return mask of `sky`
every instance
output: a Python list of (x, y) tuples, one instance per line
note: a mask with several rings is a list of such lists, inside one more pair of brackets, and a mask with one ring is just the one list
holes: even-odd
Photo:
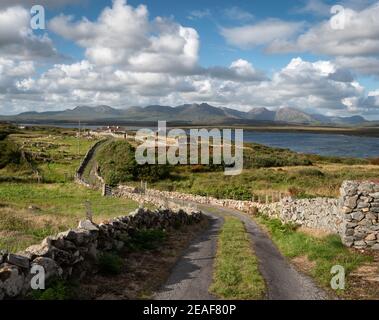
[[(321, 0), (252, 0), (248, 1), (204, 0), (181, 1), (173, 0), (1, 0), (0, 5), (0, 114), (13, 114), (29, 111), (63, 110), (81, 105), (107, 105), (118, 108), (156, 104), (174, 106), (186, 103), (205, 103), (247, 111), (253, 108), (266, 108), (272, 110), (284, 107), (292, 107), (306, 112), (335, 116), (361, 115), (372, 120), (379, 119), (379, 2), (368, 0), (344, 0), (340, 2)], [(45, 13), (45, 29), (37, 29), (30, 22), (37, 17), (30, 10), (34, 4), (42, 5)]]

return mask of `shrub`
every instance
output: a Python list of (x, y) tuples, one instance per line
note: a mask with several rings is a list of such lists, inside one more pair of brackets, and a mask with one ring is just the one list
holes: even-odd
[(170, 175), (170, 167), (167, 165), (139, 165), (135, 159), (135, 148), (126, 141), (112, 141), (102, 147), (97, 154), (97, 160), (99, 164), (101, 174), (107, 183), (113, 186), (123, 182), (144, 180), (151, 182), (166, 178)]
[(50, 283), (50, 284), (48, 288), (44, 290), (35, 290), (31, 292), (32, 298), (36, 300), (69, 300), (74, 298), (73, 288), (72, 284), (70, 284), (62, 280), (55, 280)]
[(132, 237), (126, 244), (129, 249), (133, 251), (137, 251), (150, 250), (156, 249), (166, 238), (167, 236), (165, 232), (161, 230), (143, 230), (138, 232), (134, 235)]
[(124, 264), (123, 259), (116, 254), (114, 253), (104, 253), (99, 256), (98, 263), (100, 273), (107, 275), (116, 275), (121, 273)]
[(21, 154), (16, 144), (11, 141), (7, 139), (5, 140), (0, 141), (0, 169), (1, 169), (10, 164), (19, 164), (21, 159)]

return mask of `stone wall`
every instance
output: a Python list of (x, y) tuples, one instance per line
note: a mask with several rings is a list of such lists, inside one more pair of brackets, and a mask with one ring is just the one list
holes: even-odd
[(34, 275), (31, 272), (32, 267), (38, 265), (44, 267), (47, 280), (58, 277), (64, 279), (81, 279), (87, 274), (96, 273), (96, 260), (99, 253), (122, 248), (128, 240), (139, 229), (166, 229), (179, 226), (201, 222), (203, 215), (200, 211), (186, 210), (161, 209), (152, 211), (140, 208), (129, 215), (113, 219), (108, 222), (97, 225), (87, 220), (79, 222), (79, 227), (44, 239), (41, 244), (32, 246), (21, 252), (16, 254), (0, 252), (0, 300), (14, 298), (21, 295), (25, 295), (31, 288), (31, 280)]
[(357, 248), (367, 248), (367, 247), (379, 250), (379, 221), (378, 217), (379, 213), (379, 183), (366, 181), (362, 182), (350, 181), (345, 181), (342, 185), (340, 190), (341, 196), (340, 201), (341, 211), (341, 215), (343, 215), (344, 223), (342, 234), (342, 239), (345, 245)]
[(91, 188), (93, 187), (83, 179), (84, 170), (93, 156), (96, 149), (99, 145), (106, 141), (107, 140), (101, 140), (94, 143), (94, 144), (87, 152), (80, 164), (76, 172), (75, 177), (75, 181), (80, 184), (86, 187)]
[[(127, 197), (138, 202), (153, 202), (164, 203), (168, 198), (176, 201), (187, 201), (195, 203), (213, 205), (225, 207), (242, 211), (249, 213), (253, 213), (255, 209), (271, 217), (279, 218), (284, 222), (291, 222), (311, 228), (322, 230), (329, 233), (338, 233), (342, 232), (343, 221), (338, 206), (338, 199), (328, 198), (321, 198), (296, 200), (289, 197), (283, 199), (277, 202), (269, 203), (263, 203), (248, 201), (242, 201), (230, 199), (218, 199), (211, 197), (206, 197), (176, 192), (161, 191), (150, 189), (146, 190), (144, 194), (139, 193), (137, 189), (127, 186), (120, 186), (114, 190), (114, 195)], [(185, 202), (180, 204), (185, 206)]]
[(339, 234), (345, 246), (354, 247), (360, 249), (366, 248), (379, 249), (379, 182), (359, 181), (345, 181), (340, 188), (341, 195), (339, 199), (329, 198), (299, 199), (285, 198), (275, 203), (263, 203), (248, 201), (241, 201), (229, 199), (219, 199), (176, 192), (161, 191), (149, 189), (143, 194), (138, 193), (138, 190), (127, 186), (120, 186), (114, 190), (114, 195), (127, 197), (139, 202), (166, 203), (168, 198), (177, 201), (183, 201), (182, 206), (188, 201), (195, 203), (212, 205), (225, 207), (251, 213), (257, 210), (271, 217), (279, 218), (283, 222), (290, 222), (313, 229), (317, 229), (328, 233)]

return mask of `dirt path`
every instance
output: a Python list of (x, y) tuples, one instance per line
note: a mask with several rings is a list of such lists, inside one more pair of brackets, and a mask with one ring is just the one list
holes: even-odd
[(213, 264), (216, 252), (217, 242), (217, 236), (222, 225), (223, 221), (222, 217), (208, 213), (209, 219), (209, 228), (195, 239), (190, 245), (173, 269), (171, 274), (164, 286), (155, 294), (153, 298), (159, 300), (212, 300), (217, 299), (207, 291), (212, 282)]
[(215, 299), (208, 291), (212, 281), (212, 277), (214, 258), (216, 253), (217, 237), (218, 232), (222, 224), (222, 215), (228, 215), (235, 216), (243, 221), (250, 236), (257, 256), (259, 261), (259, 269), (266, 282), (268, 291), (266, 298), (270, 300), (321, 300), (328, 299), (327, 294), (322, 290), (316, 286), (311, 278), (300, 273), (283, 257), (266, 233), (262, 231), (258, 225), (248, 217), (236, 210), (218, 207), (202, 207), (201, 209), (210, 217), (212, 222), (210, 229), (196, 239), (190, 246), (174, 268), (169, 278), (166, 283), (153, 298), (160, 300), (176, 299), (201, 300)]
[(253, 220), (240, 212), (239, 211), (225, 208), (216, 208), (220, 212), (237, 217), (243, 221), (252, 241), (259, 263), (259, 269), (266, 282), (267, 288), (267, 299), (272, 300), (323, 300), (328, 299), (327, 294), (315, 284), (311, 278), (297, 271), (283, 256), (269, 237)]

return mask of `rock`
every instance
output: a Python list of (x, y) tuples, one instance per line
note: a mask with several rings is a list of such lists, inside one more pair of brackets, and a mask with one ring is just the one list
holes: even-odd
[(374, 225), (369, 228), (371, 232), (372, 231), (379, 231), (379, 224), (375, 225)]
[(369, 234), (365, 239), (365, 241), (375, 241), (377, 238), (378, 237), (374, 234)]
[(0, 250), (0, 265), (4, 262), (5, 262), (6, 257), (8, 253), (7, 252), (6, 250)]
[(379, 250), (379, 243), (376, 244), (371, 247), (373, 250)]
[(29, 247), (23, 251), (23, 254), (26, 256), (31, 260), (33, 260), (37, 257), (52, 257), (53, 246), (52, 248), (52, 246), (45, 243), (46, 244), (34, 245)]
[(351, 215), (353, 220), (358, 221), (358, 222), (364, 219), (365, 215), (361, 212), (357, 211), (359, 212), (353, 212)]
[(99, 228), (92, 222), (88, 220), (81, 220), (79, 223), (78, 228), (90, 231), (99, 231)]
[(365, 247), (366, 244), (365, 241), (359, 240), (361, 241), (355, 241), (354, 244), (355, 247)]
[(359, 225), (357, 224), (359, 223), (348, 222), (346, 224), (346, 228), (354, 228)]
[(357, 204), (358, 196), (350, 196), (352, 197), (348, 197), (345, 201), (345, 206), (352, 209), (356, 208)]
[(6, 262), (13, 265), (26, 269), (28, 269), (30, 265), (30, 259), (24, 256), (13, 254), (12, 255), (11, 253), (7, 255)]
[(2, 294), (6, 297), (13, 298), (20, 294), (22, 290), (24, 283), (24, 276), (22, 272), (15, 266), (7, 264), (4, 264), (0, 269), (0, 289), (1, 287), (3, 292)]
[(46, 280), (56, 277), (61, 277), (63, 273), (63, 272), (62, 268), (58, 266), (58, 265), (53, 259), (45, 257), (39, 257), (32, 261), (32, 267), (35, 265), (39, 265), (43, 267), (45, 271)]
[(353, 208), (350, 208), (346, 206), (344, 206), (341, 211), (342, 213), (348, 215), (346, 214), (350, 214), (353, 210)]

